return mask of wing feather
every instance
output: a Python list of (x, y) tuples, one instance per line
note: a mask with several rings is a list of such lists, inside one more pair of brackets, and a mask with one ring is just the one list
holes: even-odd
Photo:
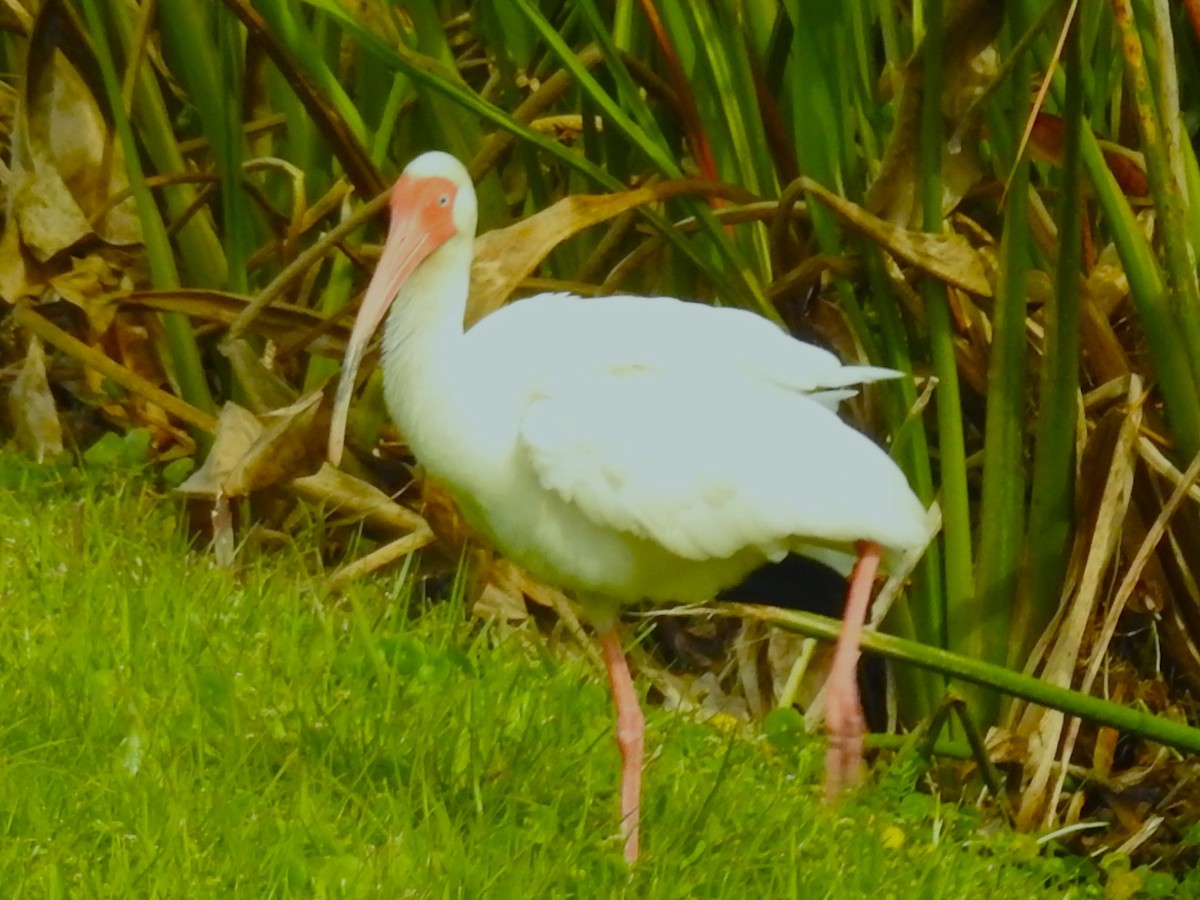
[(772, 558), (806, 542), (843, 546), (864, 538), (897, 549), (917, 544), (924, 538), (924, 512), (899, 469), (878, 446), (840, 420), (828, 407), (797, 391), (744, 375), (667, 371), (641, 366), (593, 372), (543, 387), (527, 406), (520, 429), (521, 447), (541, 483), (602, 525), (654, 540), (682, 558), (724, 558), (753, 545)]

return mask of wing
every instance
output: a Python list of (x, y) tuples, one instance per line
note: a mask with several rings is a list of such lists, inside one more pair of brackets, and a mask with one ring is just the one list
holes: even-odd
[(715, 372), (626, 364), (542, 384), (528, 404), (521, 421), (519, 446), (541, 483), (599, 524), (654, 540), (681, 557), (693, 559), (724, 558), (753, 545), (772, 558), (807, 542), (825, 546), (845, 546), (863, 538), (897, 549), (919, 544), (924, 538), (924, 510), (899, 469), (883, 451), (821, 403), (764, 378), (717, 365)]
[(622, 366), (643, 367), (665, 372), (722, 371), (806, 393), (831, 409), (856, 392), (852, 386), (900, 376), (896, 370), (865, 366), (844, 366), (834, 354), (789, 336), (765, 318), (740, 309), (714, 307), (670, 298), (621, 296), (585, 299), (565, 294), (543, 294), (516, 302), (490, 315), (466, 332), (471, 358), (496, 353), (496, 366), (528, 365), (530, 373), (552, 372), (571, 377)]

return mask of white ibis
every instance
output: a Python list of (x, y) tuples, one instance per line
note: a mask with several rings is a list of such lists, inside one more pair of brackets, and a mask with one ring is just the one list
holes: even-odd
[(900, 375), (889, 369), (843, 365), (833, 354), (792, 338), (754, 313), (665, 298), (542, 295), (518, 301), (463, 330), (478, 208), (467, 169), (451, 155), (431, 151), (410, 162), (392, 191), (390, 232), (353, 329), (335, 403), (328, 457), (340, 462), (348, 404), (367, 342), (387, 314), (382, 351), (385, 400), (417, 459), (455, 498), (467, 520), (505, 554), (547, 582), (574, 592), (598, 633), (614, 698), (622, 761), (621, 828), (625, 858), (637, 860), (644, 720), (614, 623), (625, 604), (708, 600), (764, 563), (796, 551), (852, 574), (843, 627), (828, 683), (825, 717), (832, 736), (827, 762), (827, 795), (860, 778), (863, 724), (856, 677), (860, 635), (881, 553), (919, 546), (926, 540), (925, 511), (898, 467), (877, 445), (836, 417), (837, 403), (856, 392), (846, 387)]

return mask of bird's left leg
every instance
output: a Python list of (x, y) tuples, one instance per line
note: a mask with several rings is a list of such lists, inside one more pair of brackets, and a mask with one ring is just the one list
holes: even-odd
[(644, 741), (644, 720), (621, 643), (614, 627), (609, 626), (599, 631), (599, 638), (607, 669), (616, 711), (616, 738), (622, 755), (621, 804), (621, 831), (626, 862), (632, 864), (638, 859), (638, 847), (641, 781)]
[(843, 622), (827, 682), (825, 704), (825, 720), (831, 736), (826, 758), (825, 800), (832, 801), (846, 788), (856, 786), (861, 780), (865, 723), (859, 694), (857, 673), (861, 635), (870, 603), (873, 586), (880, 560), (881, 547), (873, 542), (861, 541), (858, 546), (859, 558), (851, 574)]

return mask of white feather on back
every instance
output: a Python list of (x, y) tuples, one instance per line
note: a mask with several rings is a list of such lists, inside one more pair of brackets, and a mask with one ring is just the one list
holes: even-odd
[[(479, 349), (517, 348), (533, 354), (530, 374), (593, 370), (624, 363), (649, 366), (665, 371), (740, 370), (765, 382), (807, 393), (835, 403), (857, 392), (835, 390), (900, 376), (899, 372), (885, 368), (843, 365), (833, 353), (791, 337), (763, 317), (739, 309), (715, 307), (663, 297), (619, 296), (586, 299), (567, 294), (543, 294), (516, 302), (488, 316), (467, 332), (467, 342)], [(827, 399), (819, 396), (832, 388), (836, 393)]]

